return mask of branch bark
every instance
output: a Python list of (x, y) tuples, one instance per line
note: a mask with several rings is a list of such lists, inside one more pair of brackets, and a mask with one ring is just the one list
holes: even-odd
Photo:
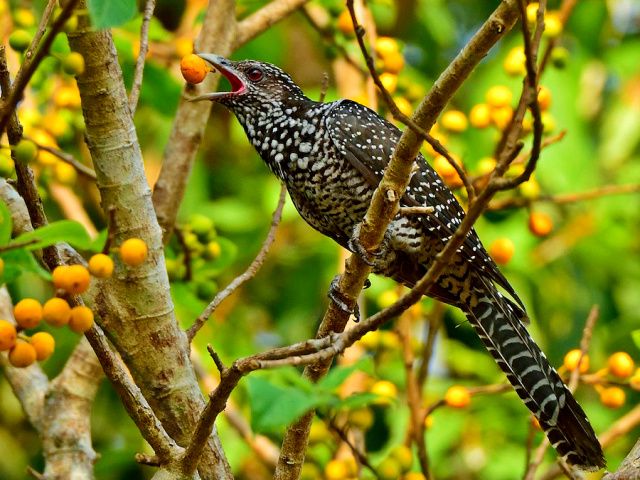
[[(113, 278), (103, 282), (102, 287), (94, 300), (94, 310), (129, 369), (134, 380), (169, 434), (177, 443), (186, 442), (204, 403), (189, 357), (188, 343), (175, 318), (164, 260), (161, 230), (157, 222), (144, 169), (139, 145), (132, 119), (113, 40), (109, 31), (92, 31), (86, 15), (80, 15), (78, 30), (68, 34), (70, 48), (84, 55), (86, 71), (77, 78), (86, 126), (86, 140), (91, 153), (105, 214), (113, 213), (115, 243), (130, 237), (143, 238), (149, 247), (149, 255), (145, 264), (132, 269), (117, 261)], [(208, 439), (200, 467), (201, 478), (209, 479), (231, 478), (230, 468), (215, 434)], [(78, 8), (87, 8), (82, 1)]]

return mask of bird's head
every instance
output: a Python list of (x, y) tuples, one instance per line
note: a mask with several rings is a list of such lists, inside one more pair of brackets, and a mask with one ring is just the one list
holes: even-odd
[(294, 82), (288, 74), (274, 65), (253, 60), (233, 61), (214, 54), (202, 53), (199, 56), (212, 65), (228, 80), (232, 90), (207, 93), (194, 98), (193, 101), (207, 100), (216, 101), (239, 113), (238, 109), (254, 107), (258, 105), (271, 105), (275, 103), (286, 104), (293, 101), (306, 99), (302, 91)]

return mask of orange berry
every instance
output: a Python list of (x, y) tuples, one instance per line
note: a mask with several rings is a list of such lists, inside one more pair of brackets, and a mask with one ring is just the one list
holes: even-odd
[(639, 391), (640, 391), (640, 368), (638, 369), (637, 369), (635, 373), (629, 380), (629, 384), (634, 390)]
[(564, 358), (563, 364), (565, 368), (569, 371), (573, 371), (578, 368), (578, 362), (580, 362), (580, 373), (585, 373), (589, 370), (590, 366), (590, 360), (588, 355), (582, 356), (582, 360), (580, 360), (581, 354), (581, 349), (573, 349), (566, 354)]
[(14, 307), (14, 316), (16, 321), (19, 326), (25, 329), (35, 328), (40, 322), (42, 318), (42, 305), (36, 300), (29, 297), (18, 302)]
[(206, 76), (209, 70), (206, 63), (202, 58), (195, 54), (189, 54), (182, 58), (180, 63), (180, 67), (182, 75), (187, 82), (194, 84), (201, 83)]
[[(443, 179), (447, 185), (453, 188), (459, 187), (463, 184), (461, 179), (456, 170), (451, 164), (445, 156), (437, 155), (433, 162), (433, 166), (436, 171)], [(460, 161), (454, 156), (453, 158), (459, 166)]]
[(612, 387), (604, 388), (600, 393), (600, 400), (602, 404), (610, 408), (619, 408), (624, 404), (626, 399), (626, 395), (624, 391), (620, 387)]
[(394, 51), (396, 52), (391, 52), (384, 57), (383, 58), (383, 67), (384, 71), (390, 73), (397, 74), (403, 69), (405, 61), (403, 55), (398, 51)]
[(466, 387), (460, 386), (451, 386), (445, 394), (444, 399), (445, 402), (448, 406), (456, 408), (463, 408), (467, 407), (470, 403), (471, 399), (471, 395), (469, 391)]
[(33, 346), (27, 342), (19, 338), (16, 343), (9, 353), (9, 361), (14, 367), (21, 368), (26, 367), (32, 364), (36, 361), (37, 355)]
[(337, 24), (336, 25), (339, 31), (346, 35), (353, 35), (354, 31), (353, 23), (350, 14), (348, 10), (343, 10), (340, 14), (337, 20)]
[(507, 87), (503, 85), (497, 85), (490, 88), (487, 92), (485, 96), (486, 101), (489, 106), (494, 107), (501, 107), (510, 106), (512, 99), (512, 94), (511, 90)]
[(505, 106), (501, 107), (496, 107), (491, 110), (491, 120), (500, 130), (504, 130), (509, 124), (513, 115), (513, 109), (509, 106)]
[(553, 222), (550, 216), (543, 212), (531, 212), (528, 223), (529, 230), (535, 235), (541, 237), (547, 236), (553, 229)]
[(70, 321), (71, 309), (67, 301), (61, 298), (54, 297), (48, 300), (43, 306), (43, 319), (49, 324), (56, 327), (60, 327), (65, 325)]
[(469, 114), (469, 121), (473, 127), (478, 128), (485, 128), (489, 126), (491, 122), (491, 111), (489, 106), (485, 103), (481, 103), (473, 106)]
[(540, 86), (538, 94), (538, 103), (541, 111), (547, 110), (551, 105), (552, 99), (551, 92), (548, 88), (544, 86)]
[(11, 349), (15, 345), (17, 337), (17, 334), (15, 326), (7, 320), (0, 320), (0, 351), (3, 351)]
[(632, 375), (635, 369), (635, 365), (633, 360), (629, 354), (625, 352), (616, 352), (609, 357), (608, 361), (608, 365), (609, 371), (612, 375), (620, 378), (624, 378), (628, 377)]
[(62, 265), (55, 268), (52, 273), (52, 282), (56, 289), (66, 290), (68, 285), (68, 272), (69, 266), (65, 265)]
[(90, 273), (94, 276), (100, 278), (108, 278), (112, 275), (114, 268), (114, 264), (112, 259), (107, 255), (99, 253), (92, 256), (89, 261), (88, 265)]
[(502, 265), (508, 264), (515, 252), (515, 246), (511, 239), (505, 238), (497, 238), (491, 245), (489, 249), (489, 253), (496, 263)]
[(462, 132), (467, 129), (468, 125), (468, 121), (464, 113), (460, 111), (456, 110), (449, 110), (442, 115), (441, 122), (442, 127), (452, 132), (456, 132), (457, 133)]
[(130, 238), (123, 242), (120, 248), (120, 255), (123, 262), (130, 266), (137, 266), (141, 264), (146, 260), (148, 251), (146, 243), (142, 240), (138, 238)]
[(89, 286), (90, 280), (90, 274), (86, 267), (82, 265), (72, 265), (66, 270), (67, 276), (67, 280), (66, 291), (71, 294), (76, 295), (85, 292)]
[(69, 327), (73, 332), (81, 334), (87, 331), (92, 327), (94, 320), (94, 316), (92, 310), (85, 306), (76, 306), (71, 309), (71, 316), (69, 322)]
[(54, 350), (55, 346), (55, 341), (53, 336), (47, 332), (40, 331), (36, 333), (31, 337), (30, 342), (36, 353), (36, 357), (38, 361), (42, 361), (48, 359), (52, 354)]

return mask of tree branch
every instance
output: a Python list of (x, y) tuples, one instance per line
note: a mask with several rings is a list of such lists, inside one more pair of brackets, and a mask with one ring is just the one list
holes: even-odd
[(143, 15), (140, 34), (140, 44), (138, 56), (136, 62), (132, 86), (129, 96), (129, 104), (132, 118), (135, 114), (139, 98), (143, 77), (145, 61), (149, 46), (148, 43), (149, 25), (155, 9), (156, 0), (146, 0)]

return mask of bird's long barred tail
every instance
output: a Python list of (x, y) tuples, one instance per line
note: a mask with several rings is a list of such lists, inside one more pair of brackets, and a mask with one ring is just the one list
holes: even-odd
[(473, 278), (471, 300), (466, 308), (468, 319), (520, 397), (537, 419), (556, 451), (570, 464), (586, 470), (595, 470), (603, 467), (605, 463), (601, 447), (585, 414), (532, 338), (509, 302), (499, 293), (491, 282), (478, 275)]

